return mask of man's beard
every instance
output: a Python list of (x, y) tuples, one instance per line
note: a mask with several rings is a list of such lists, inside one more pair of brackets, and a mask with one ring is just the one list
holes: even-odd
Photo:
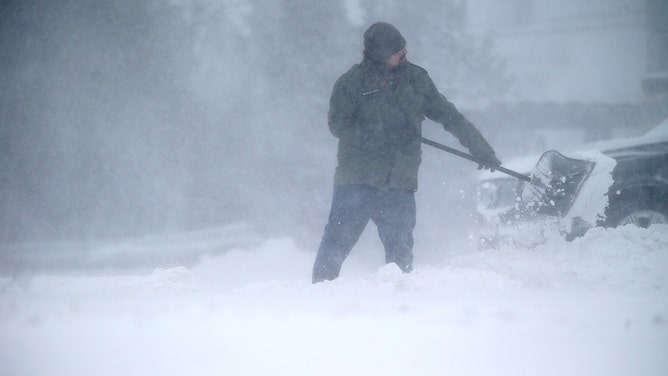
[(398, 64), (394, 66), (389, 66), (387, 70), (393, 73), (398, 72), (405, 69), (408, 65), (408, 60), (403, 60)]

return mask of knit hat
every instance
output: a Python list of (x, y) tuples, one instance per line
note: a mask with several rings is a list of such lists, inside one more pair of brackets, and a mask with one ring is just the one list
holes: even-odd
[(391, 24), (383, 22), (377, 22), (369, 27), (364, 34), (364, 43), (365, 53), (368, 58), (374, 62), (383, 63), (387, 61), (391, 56), (405, 48), (406, 42), (404, 38), (398, 30)]

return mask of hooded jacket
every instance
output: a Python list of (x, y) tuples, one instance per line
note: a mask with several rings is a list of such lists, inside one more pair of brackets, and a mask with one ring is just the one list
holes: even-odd
[(366, 60), (355, 65), (336, 81), (330, 99), (328, 122), (331, 133), (338, 139), (337, 165), (333, 184), (362, 184), (380, 187), (388, 187), (416, 191), (418, 186), (418, 171), (421, 160), (421, 145), (422, 123), (426, 117), (442, 125), (446, 131), (450, 132), (475, 156), (481, 156), (494, 151), (478, 130), (437, 89), (426, 70), (410, 62), (392, 75), (393, 81), (390, 85), (377, 85), (368, 79), (378, 65)]

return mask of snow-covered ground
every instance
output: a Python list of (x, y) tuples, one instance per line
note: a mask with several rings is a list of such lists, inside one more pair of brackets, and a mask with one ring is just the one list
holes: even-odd
[(0, 277), (0, 375), (479, 375), (668, 375), (668, 226), (657, 225), (645, 230), (627, 226), (615, 230), (593, 229), (586, 236), (570, 243), (555, 238), (532, 250), (511, 248), (481, 251), (465, 241), (443, 246), (442, 263), (426, 263), (416, 248), (417, 265), (414, 273), (405, 275), (392, 265), (384, 266), (369, 261), (364, 249), (355, 249), (338, 280), (315, 285), (309, 283), (314, 251), (301, 249), (290, 239), (269, 239), (249, 248), (215, 253), (186, 266), (157, 269), (152, 272), (40, 272), (27, 278)]

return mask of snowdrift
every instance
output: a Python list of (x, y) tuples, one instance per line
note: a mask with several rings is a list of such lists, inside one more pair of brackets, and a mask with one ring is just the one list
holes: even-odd
[(356, 249), (345, 265), (340, 280), (310, 285), (313, 252), (299, 249), (291, 239), (270, 239), (251, 249), (239, 249), (204, 257), (194, 265), (158, 269), (146, 274), (39, 274), (22, 281), (4, 275), (0, 280), (0, 374), (5, 375), (268, 375), (448, 375), (668, 375), (668, 292), (668, 226), (657, 225), (645, 230), (627, 226), (616, 229), (596, 228), (571, 243), (555, 238), (532, 250), (509, 248), (481, 252), (474, 248), (443, 249), (449, 256), (439, 265), (418, 264), (412, 274), (402, 274), (395, 266), (370, 265), (362, 255), (365, 249)]

